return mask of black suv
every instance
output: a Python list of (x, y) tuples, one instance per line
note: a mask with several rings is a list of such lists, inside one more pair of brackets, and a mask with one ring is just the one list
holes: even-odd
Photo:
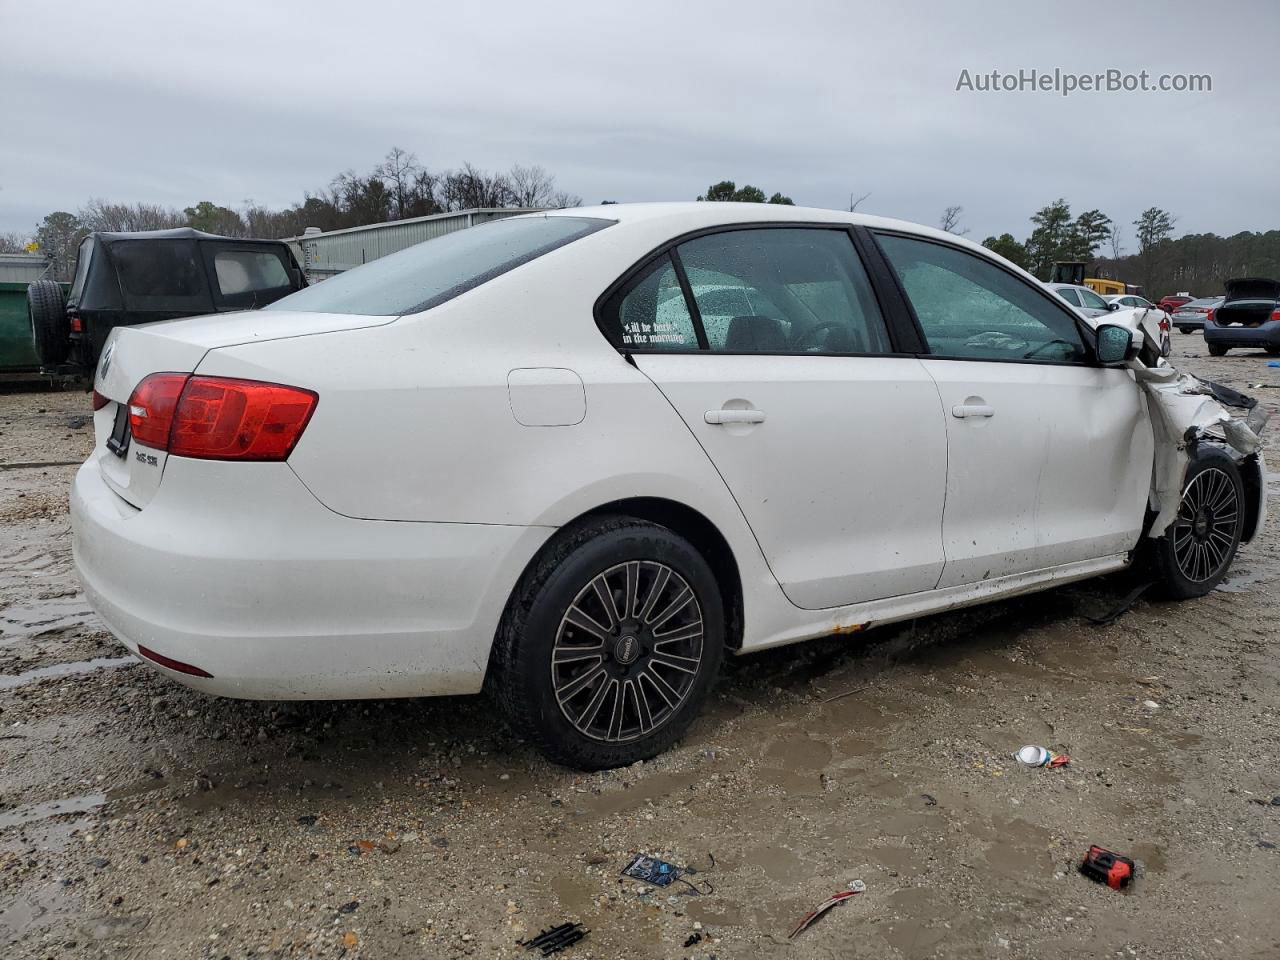
[(68, 294), (53, 280), (38, 280), (28, 286), (28, 305), (36, 351), (44, 372), (91, 375), (109, 332), (113, 327), (221, 312), (239, 311), (263, 306), (306, 286), (306, 279), (286, 242), (225, 238), (188, 228), (156, 231), (90, 234), (80, 245), (74, 277)]

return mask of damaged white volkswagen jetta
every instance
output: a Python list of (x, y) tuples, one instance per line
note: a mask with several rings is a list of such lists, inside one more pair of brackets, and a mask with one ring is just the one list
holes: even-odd
[(72, 498), (75, 558), (91, 603), (127, 647), (170, 676), (206, 693), (245, 698), (356, 698), (478, 693), (488, 683), (516, 730), (557, 761), (583, 768), (611, 767), (655, 755), (682, 735), (703, 702), (724, 656), (863, 628), (1149, 563), (1169, 595), (1189, 598), (1209, 591), (1262, 522), (1261, 416), (1233, 420), (1219, 401), (1249, 410), (1252, 400), (1181, 374), (1143, 348), (1141, 315), (1112, 313), (1096, 328), (1027, 274), (972, 242), (921, 226), (839, 212), (753, 204), (689, 203), (586, 208), (510, 218), (434, 239), (298, 292), (262, 310), (115, 329), (95, 380), (97, 448), (76, 477)]

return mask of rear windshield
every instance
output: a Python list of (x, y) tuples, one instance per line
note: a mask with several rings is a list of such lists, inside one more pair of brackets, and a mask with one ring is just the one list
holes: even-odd
[(447, 301), (502, 274), (562, 246), (610, 225), (614, 221), (579, 217), (555, 216), (500, 220), (446, 234), (353, 269), (276, 301), (263, 309), (273, 310), (391, 316), (420, 312)]

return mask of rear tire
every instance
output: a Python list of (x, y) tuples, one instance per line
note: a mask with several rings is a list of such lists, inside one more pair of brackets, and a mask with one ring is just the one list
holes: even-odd
[(514, 731), (529, 738), (540, 751), (557, 763), (583, 770), (607, 769), (650, 758), (674, 745), (699, 712), (718, 673), (723, 656), (725, 621), (722, 598), (710, 565), (690, 543), (665, 527), (628, 517), (600, 517), (564, 530), (536, 559), (517, 585), (497, 632), (491, 665), (491, 689)]
[(1191, 328), (1187, 327), (1178, 327), (1180, 333), (1185, 334), (1183, 335), (1191, 333)]
[(1185, 599), (1202, 596), (1214, 589), (1227, 573), (1240, 543), (1245, 515), (1244, 488), (1237, 465), (1228, 453), (1218, 447), (1200, 445), (1187, 471), (1178, 515), (1162, 537), (1154, 541), (1154, 564), (1162, 593), (1173, 599)]
[(1266, 353), (1272, 356), (1276, 356), (1280, 355), (1280, 346), (1266, 346)]
[(1211, 356), (1218, 357), (1225, 356), (1227, 353), (1229, 348), (1216, 344), (1207, 344), (1208, 351)]
[(40, 279), (29, 284), (27, 290), (28, 310), (36, 354), (42, 365), (48, 367), (58, 365), (65, 361), (70, 349), (70, 320), (67, 315), (65, 295), (60, 284), (52, 280)]

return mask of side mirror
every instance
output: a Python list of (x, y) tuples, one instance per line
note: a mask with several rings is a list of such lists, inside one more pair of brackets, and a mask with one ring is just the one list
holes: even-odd
[(1113, 312), (1121, 308), (1118, 302), (1108, 302), (1107, 310)]
[(1128, 328), (1115, 324), (1103, 324), (1096, 328), (1096, 355), (1099, 363), (1108, 366), (1119, 364), (1131, 358), (1133, 347), (1133, 333)]

